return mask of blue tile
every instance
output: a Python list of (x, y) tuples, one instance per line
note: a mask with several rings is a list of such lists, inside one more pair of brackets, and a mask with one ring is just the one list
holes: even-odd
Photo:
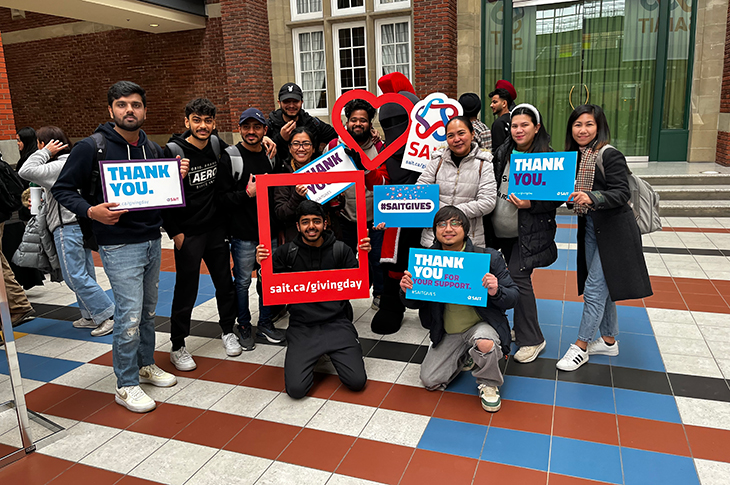
[(428, 425), (423, 434), (417, 448), (438, 452), (478, 459), (481, 453), (488, 427), (480, 425), (466, 423), (435, 418), (431, 418)]
[(563, 312), (563, 301), (559, 300), (555, 300), (537, 299), (538, 319), (541, 325), (545, 324), (554, 325), (561, 325)]
[[(581, 320), (583, 311), (583, 302), (564, 301), (562, 325), (565, 327), (570, 327), (579, 328)], [(577, 337), (577, 331), (576, 334)]]
[(547, 269), (564, 271), (568, 269), (569, 255), (567, 250), (558, 249), (558, 257), (556, 261), (552, 264), (545, 269)]
[(520, 431), (490, 427), (487, 436), (482, 454), (480, 459), (509, 465), (547, 471), (550, 442), (550, 436)]
[(546, 342), (546, 347), (539, 357), (542, 358), (559, 359), (559, 345), (560, 341), (561, 327), (556, 325), (547, 325), (541, 324), (541, 329)]
[(197, 306), (201, 304), (214, 298), (214, 294), (207, 294), (199, 293), (197, 296), (196, 300), (194, 305)]
[(37, 318), (27, 323), (23, 324), (23, 332), (28, 333), (79, 340), (98, 342), (111, 344), (113, 341), (113, 335), (111, 334), (101, 337), (91, 337), (89, 329), (78, 329), (73, 327), (71, 322), (44, 318)]
[(615, 391), (617, 414), (634, 417), (677, 423), (681, 424), (681, 420), (675, 400), (673, 396), (616, 388)]
[(555, 393), (555, 381), (549, 380), (509, 375), (504, 377), (504, 383), (500, 390), (501, 398), (506, 399), (540, 404), (553, 405)]
[[(39, 381), (49, 382), (66, 373), (82, 365), (84, 362), (78, 362), (52, 358), (30, 354), (18, 353), (18, 360), (22, 377)], [(5, 352), (0, 349), (0, 374), (8, 374), (7, 359)]]
[(635, 307), (618, 305), (617, 308), (618, 319), (621, 332), (632, 333), (654, 336), (653, 329), (650, 322), (646, 309), (642, 307)]
[(576, 243), (576, 230), (571, 228), (558, 228), (556, 232), (555, 241), (557, 243)]
[(642, 335), (629, 333), (619, 334), (620, 352), (618, 357), (611, 357), (611, 364), (617, 366), (635, 368), (662, 372), (666, 372), (657, 343), (653, 335)]
[(642, 485), (651, 484), (674, 485), (696, 485), (700, 484), (692, 458), (627, 448), (621, 448), (625, 485)]
[(557, 390), (556, 405), (563, 407), (615, 414), (615, 408), (612, 388), (571, 382), (558, 381)]
[(471, 372), (461, 372), (447, 387), (446, 391), (467, 394), (478, 396), (478, 391), (476, 381)]
[(577, 224), (577, 216), (573, 215), (574, 216), (566, 215), (557, 215), (556, 218), (556, 223), (559, 224)]
[(623, 483), (620, 451), (618, 447), (609, 445), (558, 437), (553, 437), (551, 452), (550, 471), (555, 473), (604, 482), (619, 484)]

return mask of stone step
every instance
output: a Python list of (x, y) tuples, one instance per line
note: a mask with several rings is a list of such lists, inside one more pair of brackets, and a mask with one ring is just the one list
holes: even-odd
[(673, 186), (700, 185), (730, 185), (730, 174), (725, 174), (721, 173), (715, 174), (682, 174), (642, 175), (637, 169), (637, 175), (652, 185), (653, 187), (665, 185)]
[(730, 200), (730, 185), (654, 185), (654, 190), (660, 195), (661, 201), (678, 200)]

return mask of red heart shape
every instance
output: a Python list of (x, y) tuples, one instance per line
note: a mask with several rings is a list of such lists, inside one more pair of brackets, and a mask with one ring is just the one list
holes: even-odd
[(414, 106), (413, 102), (405, 96), (395, 93), (388, 93), (376, 96), (368, 91), (362, 90), (352, 90), (345, 93), (337, 99), (333, 108), (332, 115), (332, 123), (341, 140), (343, 140), (348, 147), (354, 149), (360, 154), (362, 164), (366, 170), (375, 170), (391, 156), (402, 147), (406, 144), (411, 124), (411, 120), (409, 115), (408, 126), (404, 133), (388, 146), (373, 159), (366, 155), (359, 145), (352, 137), (345, 127), (341, 122), (342, 118), (341, 114), (344, 107), (348, 102), (354, 99), (362, 99), (370, 103), (373, 107), (377, 109), (388, 103), (395, 103), (403, 107), (409, 114)]

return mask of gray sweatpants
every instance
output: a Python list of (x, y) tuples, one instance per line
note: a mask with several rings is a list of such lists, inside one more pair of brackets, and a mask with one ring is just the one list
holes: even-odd
[[(427, 390), (438, 390), (445, 389), (448, 384), (458, 376), (466, 360), (466, 352), (470, 354), (476, 366), (472, 372), (478, 384), (483, 384), (500, 387), (503, 383), (503, 377), (499, 368), (498, 363), (503, 356), (500, 346), (500, 340), (496, 331), (491, 325), (485, 322), (479, 322), (461, 334), (446, 334), (436, 347), (430, 346), (421, 366), (420, 378)], [(494, 342), (492, 350), (486, 354), (479, 351), (475, 344), (478, 339), (488, 339)]]

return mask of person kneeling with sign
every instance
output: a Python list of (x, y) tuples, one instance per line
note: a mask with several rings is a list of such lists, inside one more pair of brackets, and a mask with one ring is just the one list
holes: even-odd
[(422, 325), (430, 330), (431, 344), (421, 366), (420, 377), (427, 390), (442, 390), (464, 370), (471, 370), (477, 381), (482, 408), (489, 412), (497, 412), (501, 406), (499, 388), (503, 383), (503, 377), (498, 365), (500, 359), (509, 353), (511, 340), (509, 326), (505, 311), (515, 306), (519, 296), (518, 288), (511, 278), (503, 258), (499, 252), (493, 249), (474, 246), (468, 236), (470, 221), (460, 209), (453, 206), (445, 206), (435, 214), (433, 228), (436, 240), (431, 249), (485, 253), (491, 254), (489, 272), (484, 275), (482, 282), (488, 292), (487, 307), (449, 304), (407, 299), (405, 291), (413, 288), (412, 274), (407, 270), (400, 282), (402, 301), (407, 308), (419, 309), (419, 315)]
[[(313, 385), (313, 371), (318, 359), (324, 355), (329, 356), (343, 384), (353, 391), (361, 391), (367, 382), (362, 351), (353, 322), (353, 310), (349, 300), (291, 304), (289, 308), (289, 326), (287, 330), (288, 346), (285, 361), (285, 383), (287, 395), (296, 399), (304, 397)], [(358, 267), (358, 262), (351, 249), (341, 241), (336, 240), (332, 231), (326, 229), (324, 208), (316, 202), (305, 200), (300, 203), (297, 209), (297, 229), (299, 233), (295, 240), (277, 248), (273, 256), (273, 273), (345, 269)], [(259, 244), (256, 255), (259, 264), (269, 256), (269, 250)], [(362, 238), (358, 248), (370, 252), (370, 238)]]

